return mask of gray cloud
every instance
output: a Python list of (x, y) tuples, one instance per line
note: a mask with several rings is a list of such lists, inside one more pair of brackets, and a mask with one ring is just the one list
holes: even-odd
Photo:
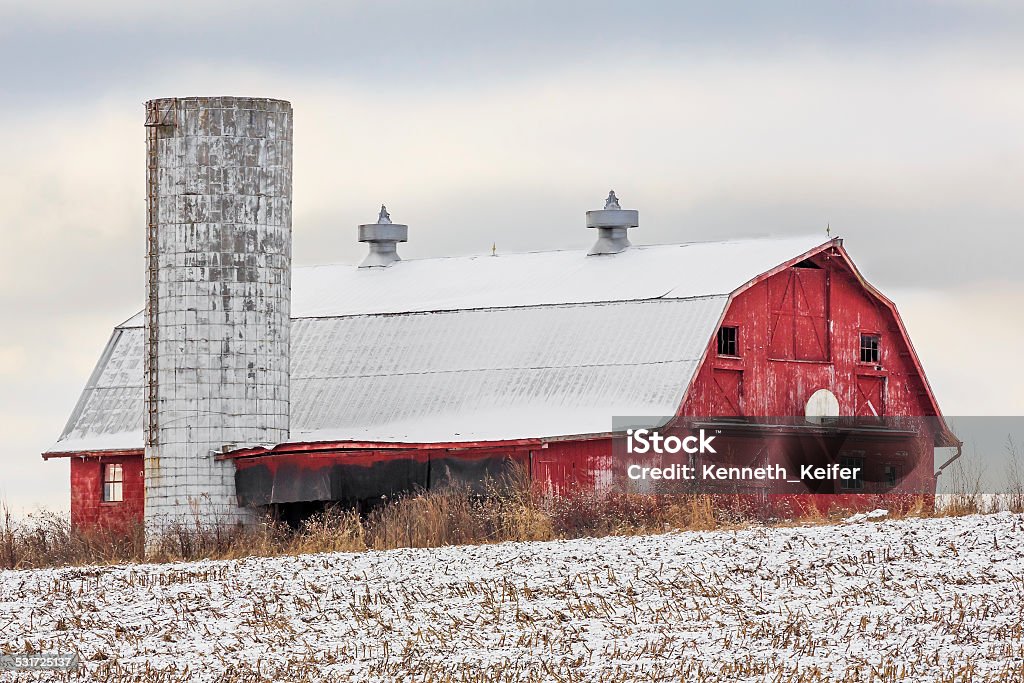
[(20, 65), (5, 76), (2, 94), (31, 102), (53, 102), (129, 81), (143, 82), (194, 62), (287, 71), (381, 85), (430, 87), (438, 83), (484, 83), (542, 72), (559, 63), (613, 64), (632, 55), (708, 54), (765, 56), (807, 46), (823, 51), (885, 51), (896, 57), (936, 44), (1012, 49), (1018, 43), (1024, 12), (1014, 3), (844, 1), (747, 3), (679, 2), (560, 2), (521, 0), (483, 3), (463, 1), (353, 3), (211, 3), (189, 0), (168, 11), (166, 5), (114, 1), (86, 4), (43, 0), (6, 9), (0, 52), (3, 63)]
[(905, 2), (748, 3), (741, 12), (727, 3), (495, 2), (246, 4), (249, 9), (184, 0), (170, 13), (163, 4), (42, 2), (0, 6), (0, 58), (9, 66), (0, 82), (0, 223), (5, 266), (0, 271), (0, 494), (19, 504), (67, 505), (66, 468), (39, 462), (38, 453), (54, 442), (112, 327), (141, 307), (144, 221), (142, 100), (153, 96), (236, 93), (290, 98), (296, 111), (295, 263), (358, 261), (355, 225), (372, 219), (381, 201), (412, 228), (406, 258), (470, 253), (584, 247), (592, 240), (582, 221), (611, 185), (642, 216), (635, 242), (671, 242), (766, 234), (822, 232), (829, 222), (875, 285), (905, 295), (904, 312), (946, 410), (1019, 411), (1020, 362), (997, 369), (1007, 382), (997, 388), (946, 343), (950, 325), (995, 331), (1005, 340), (1020, 337), (1022, 314), (990, 302), (1020, 302), (1024, 286), (1019, 260), (1024, 222), (1024, 17), (1018, 2)]

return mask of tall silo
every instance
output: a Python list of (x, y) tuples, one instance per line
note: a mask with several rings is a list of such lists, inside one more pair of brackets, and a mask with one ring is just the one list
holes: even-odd
[(228, 447), (286, 441), (289, 427), (289, 352), (291, 264), (292, 112), (290, 102), (270, 99), (229, 97), (156, 99), (146, 103), (147, 153), (147, 278), (145, 374), (145, 517), (148, 530), (177, 521), (201, 519), (205, 523), (226, 523), (250, 520), (252, 513), (236, 505), (233, 463), (216, 460), (215, 453)]

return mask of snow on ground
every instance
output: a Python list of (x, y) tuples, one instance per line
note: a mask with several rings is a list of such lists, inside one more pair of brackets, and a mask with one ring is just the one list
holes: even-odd
[(843, 520), (845, 523), (856, 523), (883, 518), (888, 515), (888, 511), (884, 509), (876, 509), (868, 512), (855, 514)]
[(0, 649), (79, 650), (91, 677), (106, 680), (171, 681), (353, 680), (566, 681), (692, 680), (697, 681), (1024, 681), (1024, 516), (1001, 513), (987, 516), (869, 522), (831, 526), (742, 530), (500, 545), (114, 567), (0, 572)]

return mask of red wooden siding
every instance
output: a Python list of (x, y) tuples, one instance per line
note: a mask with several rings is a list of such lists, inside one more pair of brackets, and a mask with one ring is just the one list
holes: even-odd
[[(77, 529), (98, 528), (127, 529), (134, 524), (142, 522), (144, 509), (144, 482), (143, 461), (141, 453), (134, 454), (75, 456), (71, 457), (70, 475), (71, 481), (71, 525)], [(123, 500), (119, 502), (103, 502), (103, 466), (109, 463), (120, 463), (123, 468)]]
[[(735, 415), (775, 417), (801, 417), (811, 393), (822, 388), (831, 390), (839, 400), (841, 416), (862, 416), (869, 422), (880, 416), (934, 416), (933, 403), (915, 364), (912, 350), (905, 341), (899, 322), (888, 307), (866, 290), (840, 252), (819, 254), (810, 260), (812, 267), (790, 267), (754, 284), (734, 297), (723, 318), (722, 325), (738, 327), (738, 357), (718, 357), (715, 339), (708, 344), (706, 359), (693, 381), (679, 414), (692, 417)], [(774, 508), (784, 507), (796, 501), (797, 507), (838, 505), (856, 508), (879, 503), (873, 498), (894, 491), (933, 491), (933, 433), (929, 432), (908, 440), (848, 442), (838, 456), (863, 458), (866, 483), (862, 490), (846, 490), (837, 484), (807, 496), (786, 493), (786, 485), (766, 487)], [(786, 449), (769, 439), (753, 442), (748, 453), (733, 453), (729, 460), (746, 465), (750, 461), (777, 461)], [(863, 363), (860, 359), (860, 333), (881, 334), (879, 362)], [(741, 401), (732, 399), (737, 381), (725, 378), (740, 377)], [(891, 487), (886, 481), (887, 468), (892, 468), (898, 483)]]
[(742, 385), (743, 381), (742, 370), (721, 368), (715, 368), (712, 372), (711, 392), (712, 390), (711, 402), (712, 408), (709, 415), (714, 416), (727, 416), (742, 415)]
[(828, 290), (827, 271), (817, 268), (793, 267), (770, 278), (767, 282), (768, 307), (769, 311), (768, 356), (774, 359), (827, 361), (829, 357), (828, 328)]
[(579, 490), (600, 490), (610, 487), (612, 474), (612, 443), (610, 438), (555, 441), (547, 444), (548, 448), (539, 448), (531, 451), (531, 479), (542, 488), (552, 493), (564, 494)]
[(856, 386), (854, 415), (861, 416), (880, 417), (885, 415), (885, 376), (858, 374), (856, 378)]
[[(723, 415), (722, 370), (742, 371), (741, 414), (755, 416), (803, 416), (807, 399), (816, 389), (829, 388), (838, 398), (842, 415), (873, 415), (866, 403), (879, 404), (884, 415), (934, 415), (930, 399), (896, 320), (888, 308), (867, 292), (841, 257), (824, 253), (810, 259), (821, 268), (788, 268), (761, 281), (736, 295), (724, 315), (723, 326), (738, 326), (739, 358), (719, 358), (715, 341), (710, 339), (705, 362), (692, 382), (680, 414), (695, 416)], [(862, 331), (881, 331), (880, 363), (875, 364), (860, 363), (860, 335)]]

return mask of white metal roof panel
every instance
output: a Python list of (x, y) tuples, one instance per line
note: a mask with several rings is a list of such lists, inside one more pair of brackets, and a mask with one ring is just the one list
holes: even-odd
[[(823, 245), (819, 237), (637, 247), (613, 256), (587, 257), (576, 251), (402, 261), (385, 269), (361, 269), (345, 265), (296, 268), (292, 276), (291, 441), (357, 440), (362, 441), (437, 442), (534, 438), (607, 432), (613, 416), (674, 414), (732, 291), (762, 274)], [(140, 313), (117, 328), (63, 435), (50, 452), (142, 448), (143, 320)]]
[[(293, 268), (291, 317), (295, 318), (452, 310), (691, 297), (728, 294), (759, 275), (827, 243), (818, 236), (791, 237), (664, 245), (635, 246), (620, 254), (588, 257), (577, 251), (556, 251), (405, 260), (386, 268), (358, 268), (347, 263)], [(141, 327), (144, 323), (141, 311), (120, 326)]]
[[(447, 442), (549, 437), (610, 431), (612, 416), (673, 414), (723, 311), (727, 296), (684, 299), (408, 314), (297, 319), (292, 328), (291, 433), (292, 441), (326, 441)], [(96, 382), (89, 385), (66, 433), (50, 452), (142, 448), (143, 377), (143, 329), (118, 329)]]
[(553, 251), (506, 255), (439, 258), (400, 261), (387, 268), (360, 268), (336, 265), (306, 267), (293, 269), (292, 317), (311, 317), (487, 308), (689, 297), (728, 294), (755, 277), (795, 257), (815, 249), (825, 242), (819, 235), (793, 237), (633, 247), (619, 254), (587, 257), (578, 251)]
[(661, 300), (416, 314), (296, 320), (293, 326), (292, 441), (360, 440), (410, 442), (472, 441), (546, 437), (609, 432), (613, 415), (673, 415), (725, 308), (726, 296), (686, 300)]
[(57, 452), (73, 452), (91, 450), (112, 450), (142, 448), (142, 419), (144, 392), (143, 346), (144, 340), (142, 328), (116, 328), (86, 386), (58, 444), (51, 450)]

